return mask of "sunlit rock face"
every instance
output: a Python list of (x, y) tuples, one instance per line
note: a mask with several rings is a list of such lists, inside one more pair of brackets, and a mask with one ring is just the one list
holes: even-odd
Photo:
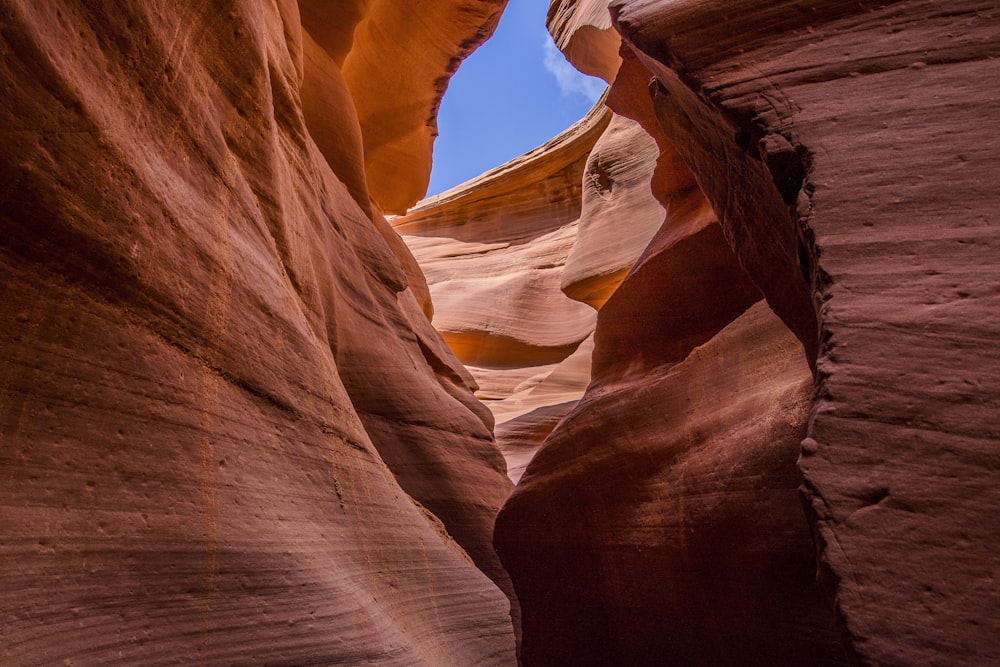
[(454, 189), (427, 200), (391, 222), (415, 254), (430, 286), (435, 326), (478, 383), (477, 395), (490, 407), (497, 421), (497, 442), (506, 457), (511, 478), (518, 478), (527, 459), (563, 414), (575, 403), (589, 383), (591, 339), (596, 319), (595, 309), (564, 294), (561, 288), (567, 258), (577, 240), (588, 155), (610, 125), (612, 115), (601, 101), (587, 117), (541, 147)]
[[(302, 26), (336, 66), (353, 97), (357, 124), (362, 132), (363, 170), (367, 173), (371, 197), (385, 213), (402, 213), (425, 194), (430, 174), (433, 139), (437, 134), (435, 116), (450, 75), (456, 70), (462, 58), (493, 32), (506, 0), (453, 0), (415, 3), (392, 0), (300, 0)], [(328, 117), (321, 114), (310, 120), (322, 124)]]
[(437, 197), (431, 197), (391, 222), (415, 255), (426, 276), (432, 298), (434, 324), (461, 361), (466, 364), (480, 387), (477, 393), (496, 417), (496, 441), (506, 457), (510, 476), (515, 482), (544, 438), (580, 398), (590, 381), (596, 312), (630, 270), (664, 219), (664, 209), (652, 195), (651, 182), (659, 151), (656, 143), (637, 122), (610, 111), (602, 99), (585, 118), (543, 146)]
[[(428, 122), (454, 60), (489, 33), (503, 2), (421, 2), (422, 23), (395, 2), (277, 3), (242, 0), (214, 5), (66, 2), (5, 4), (2, 29), (2, 190), (0, 194), (0, 477), (0, 591), (0, 664), (514, 664), (514, 636), (507, 598), (483, 572), (503, 586), (506, 580), (490, 544), (493, 517), (511, 487), (491, 434), (492, 416), (471, 395), (472, 380), (427, 321), (428, 297), (417, 266), (379, 211), (409, 204), (424, 177), (408, 163), (429, 161)], [(412, 181), (386, 173), (394, 158)]]
[[(997, 392), (997, 358), (988, 344), (1000, 307), (988, 267), (997, 267), (993, 182), (1000, 160), (991, 148), (998, 118), (996, 40), (1000, 19), (991, 3), (961, 2), (944, 11), (929, 3), (790, 3), (612, 0), (611, 17), (624, 45), (608, 105), (641, 125), (660, 146), (651, 189), (666, 211), (665, 221), (629, 274), (601, 307), (596, 328), (592, 386), (547, 438), (498, 518), (494, 539), (521, 599), (525, 664), (988, 664), (1000, 660), (1000, 594), (994, 582), (1000, 452), (991, 414)], [(573, 45), (576, 25), (583, 44), (605, 53), (593, 2), (553, 1), (549, 27), (576, 66), (598, 71)]]
[(631, 119), (615, 114), (608, 128), (595, 146), (588, 159), (583, 181), (582, 212), (576, 237), (562, 274), (561, 287), (568, 296), (599, 309), (626, 275), (664, 220), (664, 210), (652, 195), (650, 184), (659, 151), (655, 141), (641, 126)]
[(621, 62), (619, 55), (621, 40), (619, 34), (613, 28), (607, 0), (556, 0), (551, 2), (547, 15), (547, 25), (556, 45), (573, 65), (583, 73), (599, 77), (610, 83), (614, 81)]

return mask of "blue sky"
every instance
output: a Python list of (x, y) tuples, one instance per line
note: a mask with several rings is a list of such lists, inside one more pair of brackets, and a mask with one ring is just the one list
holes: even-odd
[(605, 82), (576, 72), (555, 47), (544, 25), (548, 0), (510, 0), (494, 36), (467, 58), (453, 77), (443, 99), (438, 119), (439, 135), (435, 142), (433, 164), (428, 195), (437, 194), (505, 162), (545, 142), (585, 115), (605, 88)]

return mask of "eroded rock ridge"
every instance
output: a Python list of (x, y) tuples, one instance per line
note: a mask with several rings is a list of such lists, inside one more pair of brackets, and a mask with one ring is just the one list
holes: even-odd
[(429, 324), (426, 283), (412, 257), (381, 215), (411, 206), (425, 189), (436, 105), (458, 60), (492, 31), (504, 1), (446, 0), (416, 4), (374, 0), (340, 2), (111, 3), (5, 2), (0, 23), (3, 149), (0, 201), (0, 513), (0, 663), (31, 664), (514, 664), (508, 580), (490, 544), (494, 516), (511, 487), (491, 433), (492, 417), (471, 394), (472, 380)]
[[(998, 13), (994, 2), (960, 2), (943, 9), (932, 3), (780, 3), (637, 0), (553, 0), (548, 21), (557, 43), (580, 70), (608, 77), (610, 109), (636, 122), (658, 145), (650, 190), (667, 215), (624, 279), (608, 295), (587, 287), (590, 271), (564, 267), (566, 293), (598, 307), (590, 386), (546, 438), (498, 517), (494, 540), (522, 602), (525, 664), (984, 664), (1000, 659), (995, 547), (1000, 541), (997, 432), (990, 414), (998, 393), (993, 336), (999, 305), (991, 272), (998, 266), (992, 177), (999, 167), (995, 143)], [(571, 257), (590, 259), (583, 221)], [(624, 234), (630, 216), (610, 216), (603, 223)], [(607, 165), (593, 173), (598, 191), (607, 191)]]

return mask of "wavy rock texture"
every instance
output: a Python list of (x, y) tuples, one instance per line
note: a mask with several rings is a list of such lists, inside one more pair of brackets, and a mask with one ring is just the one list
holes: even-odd
[(420, 199), (426, 191), (429, 180), (437, 111), (449, 78), (467, 54), (493, 32), (506, 0), (406, 3), (393, 0), (301, 0), (302, 25), (341, 70), (343, 79), (355, 100), (356, 122), (362, 131), (364, 170), (368, 177), (371, 196), (383, 212), (402, 213)]
[(507, 459), (509, 476), (516, 481), (541, 441), (576, 403), (589, 383), (596, 311), (624, 278), (664, 219), (664, 209), (652, 196), (650, 184), (658, 155), (657, 144), (636, 122), (608, 111), (602, 99), (586, 117), (559, 136), (535, 150), (439, 196), (428, 199), (391, 222), (410, 247), (426, 275), (433, 299), (434, 323), (460, 360), (466, 363), (479, 385), (478, 395), (495, 415), (497, 442)]
[(661, 148), (646, 165), (666, 219), (626, 277), (601, 307), (595, 334), (592, 383), (582, 399), (548, 436), (498, 518), (494, 539), (517, 588), (523, 611), (523, 656), (526, 664), (647, 664), (659, 661), (705, 664), (739, 663), (748, 654), (761, 664), (845, 663), (834, 619), (814, 581), (815, 561), (810, 533), (797, 494), (801, 478), (794, 464), (806, 426), (811, 388), (810, 373), (798, 341), (766, 305), (725, 239), (719, 220), (691, 174), (657, 126), (645, 84), (649, 73), (633, 58), (627, 56), (609, 99), (614, 108), (649, 124)]
[[(1000, 532), (992, 512), (1000, 497), (995, 474), (1000, 457), (992, 416), (998, 359), (982, 342), (994, 328), (1000, 303), (986, 267), (997, 267), (995, 197), (990, 180), (1000, 160), (988, 146), (1000, 110), (995, 87), (1000, 20), (995, 3), (952, 2), (946, 10), (930, 3), (900, 2), (885, 6), (826, 2), (806, 17), (784, 2), (762, 12), (757, 2), (726, 6), (730, 20), (725, 32), (710, 18), (711, 7), (675, 2), (671, 7), (624, 3), (618, 17), (629, 42), (655, 60), (663, 91), (656, 95), (658, 116), (674, 129), (700, 182), (718, 184), (725, 178), (704, 148), (734, 135), (746, 145), (746, 161), (768, 164), (765, 174), (815, 238), (797, 260), (760, 231), (737, 199), (709, 195), (723, 213), (744, 262), (775, 307), (795, 329), (792, 295), (768, 282), (780, 261), (806, 272), (822, 305), (817, 398), (800, 462), (826, 586), (857, 660), (868, 663), (990, 663), (1000, 658), (1000, 592), (996, 584), (994, 551)], [(685, 86), (662, 65), (684, 65)], [(797, 202), (793, 186), (804, 170), (805, 183)], [(740, 179), (754, 188), (749, 170)], [(664, 43), (671, 44), (671, 59), (661, 50)]]
[(468, 365), (479, 386), (478, 394), (497, 417), (497, 443), (506, 456), (510, 475), (516, 480), (530, 455), (563, 414), (569, 410), (589, 383), (591, 339), (597, 315), (592, 307), (568, 298), (560, 288), (566, 262), (577, 240), (588, 155), (612, 122), (611, 114), (601, 101), (587, 116), (564, 133), (531, 152), (450, 191), (423, 201), (406, 215), (391, 221), (412, 250), (427, 277), (433, 302), (434, 324), (461, 361)]
[(561, 287), (568, 296), (599, 309), (632, 267), (664, 220), (664, 210), (653, 196), (650, 185), (659, 152), (656, 142), (639, 124), (628, 118), (615, 114), (608, 128), (602, 135), (588, 157), (584, 177), (579, 230), (562, 274)]
[[(403, 134), (428, 135), (427, 117), (452, 63), (489, 31), (502, 2), (423, 2), (429, 24), (412, 20), (399, 35), (371, 36), (372, 25), (396, 31), (398, 3), (303, 3), (301, 19), (296, 3), (243, 1), (200, 7), (152, 3), (5, 3), (0, 24), (3, 146), (0, 170), (0, 343), (5, 364), (0, 367), (1, 661), (5, 664), (105, 663), (300, 664), (513, 664), (515, 646), (508, 601), (480, 568), (504, 587), (506, 579), (489, 544), (493, 515), (511, 487), (490, 434), (491, 416), (471, 395), (472, 380), (429, 325), (417, 267), (366, 196), (387, 206), (417, 185), (388, 183), (382, 149), (416, 160), (418, 148), (370, 130), (380, 109), (418, 102)], [(423, 41), (433, 45), (431, 62), (407, 62), (421, 98), (395, 97), (388, 65), (364, 75), (373, 48), (390, 64)]]
[[(667, 222), (599, 314), (594, 355), (594, 383), (574, 410), (551, 433), (498, 518), (495, 540), (522, 600), (524, 663), (865, 664), (988, 664), (998, 660), (1000, 593), (996, 586), (998, 432), (992, 427), (998, 360), (989, 345), (1000, 303), (986, 267), (997, 267), (992, 179), (1000, 160), (989, 148), (999, 112), (994, 85), (1000, 15), (990, 2), (817, 3), (612, 0), (612, 15), (624, 42), (622, 66), (609, 98), (614, 110), (639, 122), (660, 145), (652, 192), (667, 207)], [(592, 25), (592, 2), (554, 2), (550, 20), (582, 11), (578, 25)], [(677, 159), (699, 188), (683, 187), (664, 165)], [(564, 48), (573, 37), (556, 33)]]
[(679, 363), (645, 367), (640, 378), (593, 387), (552, 433), (530, 464), (497, 523), (496, 540), (519, 592), (523, 616), (523, 652), (526, 664), (747, 664), (791, 664), (834, 664), (842, 662), (834, 620), (814, 582), (815, 558), (796, 489), (801, 482), (795, 465), (809, 407), (811, 378), (797, 341), (763, 303), (759, 302)]

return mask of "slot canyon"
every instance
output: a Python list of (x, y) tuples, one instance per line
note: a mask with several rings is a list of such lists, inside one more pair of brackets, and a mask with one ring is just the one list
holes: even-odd
[(69, 665), (987, 665), (1000, 663), (1000, 194), (1000, 3), (992, 0), (550, 0), (545, 27), (575, 69), (609, 85), (589, 114), (541, 146), (448, 191), (426, 198), (440, 103), (460, 62), (493, 35), (507, 0), (150, 0), (0, 0), (0, 138), (0, 665)]

